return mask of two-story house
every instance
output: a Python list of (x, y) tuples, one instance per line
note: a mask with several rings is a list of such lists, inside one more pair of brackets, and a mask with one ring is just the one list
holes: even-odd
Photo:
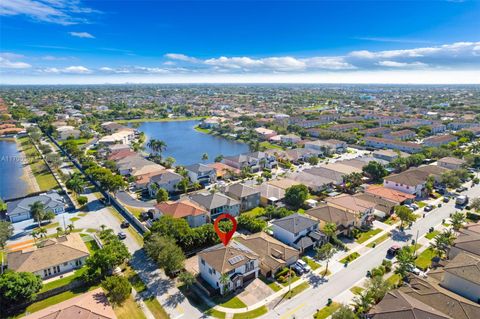
[(257, 277), (260, 271), (259, 266), (259, 256), (247, 247), (233, 240), (227, 245), (219, 244), (201, 251), (198, 255), (198, 262), (200, 274), (202, 278), (222, 295), (226, 293), (243, 287)]
[(282, 242), (295, 248), (302, 252), (308, 249), (323, 245), (326, 241), (327, 237), (317, 229), (320, 222), (297, 213), (277, 220), (272, 222), (272, 228), (273, 236)]
[(227, 213), (235, 217), (239, 215), (240, 211), (240, 203), (239, 201), (224, 194), (216, 192), (214, 193), (205, 193), (203, 192), (190, 195), (189, 199), (196, 203), (207, 210), (210, 214), (211, 220), (215, 220), (220, 214)]
[(240, 212), (248, 211), (259, 206), (260, 204), (260, 199), (261, 195), (260, 191), (254, 188), (241, 183), (238, 183), (227, 186), (225, 189), (225, 194), (239, 201), (240, 201)]
[(205, 185), (208, 184), (212, 183), (216, 181), (217, 175), (216, 171), (214, 168), (204, 164), (198, 163), (199, 164), (195, 164), (184, 167), (187, 172), (189, 178), (193, 183), (198, 182)]

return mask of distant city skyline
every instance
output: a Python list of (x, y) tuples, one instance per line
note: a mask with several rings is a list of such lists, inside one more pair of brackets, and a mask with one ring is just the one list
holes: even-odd
[(480, 84), (480, 1), (425, 1), (421, 2), (341, 1), (161, 1), (3, 0), (0, 4), (0, 84), (90, 84), (113, 83), (341, 83)]

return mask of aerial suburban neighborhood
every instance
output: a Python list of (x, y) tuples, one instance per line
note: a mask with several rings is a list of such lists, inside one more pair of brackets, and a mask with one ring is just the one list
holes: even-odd
[(480, 41), (480, 1), (157, 1), (1, 0), (0, 13), (0, 319), (480, 319)]

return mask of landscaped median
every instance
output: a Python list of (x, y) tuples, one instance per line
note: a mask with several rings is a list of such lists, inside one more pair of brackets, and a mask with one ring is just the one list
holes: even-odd
[(374, 240), (368, 244), (366, 246), (370, 248), (374, 248), (377, 245), (388, 239), (391, 235), (388, 233), (386, 233)]
[(325, 319), (332, 315), (332, 314), (340, 308), (341, 304), (339, 303), (333, 302), (332, 304), (321, 309), (314, 315), (314, 319)]
[(353, 252), (340, 260), (339, 262), (344, 264), (349, 263), (353, 261), (359, 257), (360, 257), (360, 254), (357, 252)]
[(356, 240), (355, 241), (359, 244), (361, 244), (370, 239), (381, 232), (382, 232), (382, 229), (377, 228), (375, 229), (371, 229), (365, 232), (360, 233)]

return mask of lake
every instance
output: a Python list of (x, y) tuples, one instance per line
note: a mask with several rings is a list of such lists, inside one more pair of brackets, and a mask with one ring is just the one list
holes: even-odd
[[(136, 128), (140, 131), (145, 133), (147, 142), (151, 139), (158, 139), (163, 140), (167, 145), (167, 149), (161, 154), (165, 158), (170, 156), (176, 159), (176, 165), (188, 165), (203, 162), (201, 158), (204, 153), (208, 154), (209, 158), (207, 162), (213, 162), (215, 158), (219, 155), (229, 156), (249, 152), (249, 146), (246, 144), (223, 138), (210, 135), (196, 131), (194, 128), (200, 121), (193, 120), (191, 121), (151, 122), (146, 122), (142, 123)], [(145, 151), (150, 152), (150, 150), (147, 146)]]
[(0, 197), (3, 199), (7, 199), (19, 197), (27, 195), (27, 185), (23, 179), (21, 178), (23, 174), (23, 167), (21, 153), (18, 151), (16, 142), (12, 139), (0, 139)]

